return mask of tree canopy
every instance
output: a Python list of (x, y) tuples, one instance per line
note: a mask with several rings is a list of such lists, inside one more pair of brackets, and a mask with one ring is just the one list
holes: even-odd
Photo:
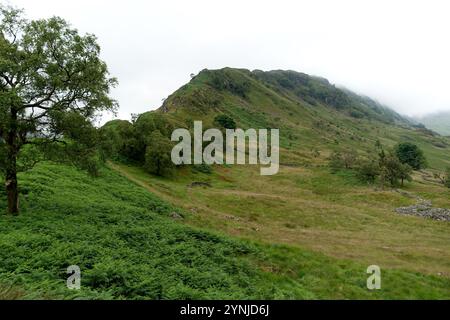
[[(23, 11), (9, 7), (0, 7), (0, 137), (2, 154), (0, 164), (6, 179), (5, 183), (8, 195), (9, 212), (18, 213), (17, 171), (23, 146), (33, 145), (46, 156), (54, 158), (58, 155), (64, 155), (62, 159), (86, 165), (85, 161), (75, 161), (74, 158), (85, 158), (92, 149), (77, 147), (78, 142), (85, 147), (91, 145), (95, 140), (91, 122), (99, 112), (107, 110), (114, 111), (117, 106), (117, 102), (109, 97), (110, 89), (116, 85), (116, 79), (109, 76), (107, 65), (100, 58), (100, 48), (94, 35), (89, 34), (81, 35), (64, 20), (58, 17), (29, 21), (23, 18)], [(37, 158), (36, 152), (31, 158)]]
[(416, 170), (420, 170), (426, 166), (426, 159), (422, 150), (416, 145), (412, 143), (408, 142), (398, 144), (395, 148), (395, 152), (398, 158), (403, 164), (407, 164)]

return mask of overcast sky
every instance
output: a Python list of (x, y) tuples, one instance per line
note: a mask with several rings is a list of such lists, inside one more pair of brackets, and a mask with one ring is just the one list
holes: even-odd
[(237, 0), (215, 1), (208, 0), (150, 1), (131, 0), (125, 1), (99, 0), (9, 0), (10, 4), (24, 8), (29, 18), (42, 18), (57, 15), (63, 17), (82, 32), (95, 33), (102, 48), (102, 57), (107, 63), (112, 74), (119, 79), (119, 87), (112, 94), (120, 103), (119, 118), (129, 118), (130, 113), (140, 113), (159, 107), (163, 99), (191, 79), (189, 75), (205, 68), (214, 69), (226, 66), (262, 70), (289, 69), (325, 77), (332, 82), (376, 99), (407, 115), (418, 115), (441, 110), (450, 110), (449, 80), (450, 70), (450, 1), (388, 1), (340, 0), (289, 1)]

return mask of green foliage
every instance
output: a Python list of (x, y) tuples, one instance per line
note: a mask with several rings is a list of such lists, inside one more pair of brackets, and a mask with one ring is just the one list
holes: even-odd
[(329, 165), (333, 173), (341, 169), (353, 169), (355, 164), (356, 164), (358, 157), (358, 155), (356, 151), (352, 150), (346, 150), (341, 152), (335, 151), (333, 152), (329, 158)]
[(104, 153), (106, 157), (116, 160), (120, 160), (125, 161), (129, 160), (143, 163), (145, 155), (145, 146), (142, 139), (140, 139), (133, 124), (125, 120), (114, 120), (107, 123), (99, 129), (100, 135), (102, 137), (101, 144), (101, 149)]
[(6, 167), (6, 144), (4, 143), (3, 138), (0, 137), (0, 177), (2, 177), (4, 175)]
[(230, 129), (236, 129), (237, 127), (235, 122), (234, 119), (229, 116), (225, 114), (219, 114), (221, 115), (217, 115), (214, 119), (214, 124), (221, 127), (221, 128)]
[[(106, 64), (100, 58), (100, 48), (94, 35), (81, 35), (64, 20), (57, 17), (31, 21), (24, 20), (22, 10), (0, 6), (0, 138), (7, 146), (1, 150), (5, 154), (1, 156), (9, 195), (9, 211), (14, 214), (18, 213), (17, 171), (31, 168), (40, 158), (40, 153), (45, 153), (48, 158), (74, 163), (94, 174), (96, 173), (94, 144), (97, 140), (96, 131), (90, 123), (100, 111), (114, 111), (118, 104), (109, 97), (109, 90), (117, 84), (116, 79), (110, 77)], [(22, 152), (23, 147), (29, 144), (38, 146), (34, 149), (28, 148)], [(17, 159), (18, 155), (25, 159)]]
[(415, 144), (408, 142), (398, 144), (395, 148), (395, 152), (398, 158), (402, 163), (410, 165), (414, 170), (420, 170), (426, 166), (426, 159), (422, 150)]
[(407, 164), (403, 164), (399, 159), (394, 153), (390, 152), (381, 159), (380, 160), (382, 182), (386, 181), (389, 182), (392, 187), (398, 186), (398, 181), (401, 180), (401, 184), (403, 185), (404, 180), (413, 181), (410, 175), (413, 169)]
[(445, 180), (444, 184), (446, 187), (450, 188), (450, 167), (447, 167), (446, 169), (445, 176)]
[(370, 159), (359, 158), (357, 153), (353, 150), (347, 150), (343, 152), (333, 152), (329, 158), (329, 166), (332, 172), (335, 173), (342, 169), (352, 169), (356, 171), (356, 174), (359, 179), (364, 182), (373, 183), (379, 178), (382, 186), (387, 182), (393, 187), (398, 185), (400, 180), (402, 187), (405, 181), (412, 181), (411, 172), (412, 174), (412, 167), (406, 163), (402, 163), (394, 152), (385, 153), (381, 143), (377, 141), (376, 146), (378, 150), (378, 158), (377, 160), (369, 158)]
[(330, 156), (328, 160), (329, 160), (329, 162), (328, 164), (330, 168), (333, 173), (337, 172), (338, 170), (343, 168), (344, 166), (343, 162), (342, 155), (340, 152), (334, 151)]
[[(214, 234), (179, 223), (170, 218), (171, 213), (179, 211), (111, 170), (102, 167), (99, 178), (94, 180), (74, 168), (42, 162), (32, 170), (20, 176), (22, 188), (24, 214), (13, 219), (4, 215), (0, 215), (0, 298), (43, 299), (347, 299), (390, 299), (415, 298), (426, 299), (449, 299), (448, 278), (431, 276), (400, 270), (383, 269), (383, 290), (368, 291), (366, 287), (366, 265), (326, 257), (318, 253), (281, 245), (259, 245)], [(81, 290), (70, 290), (66, 288), (67, 267), (75, 264), (81, 268)], [(1, 211), (5, 201), (0, 201)]]
[(434, 176), (437, 179), (445, 186), (449, 188), (450, 188), (450, 167), (447, 167), (444, 173), (435, 173)]
[(165, 138), (170, 138), (172, 132), (174, 127), (163, 114), (152, 112), (148, 112), (136, 116), (132, 123), (122, 120), (114, 120), (107, 123), (100, 129), (100, 133), (103, 138), (101, 145), (103, 151), (107, 157), (115, 160), (136, 162), (142, 164), (146, 163), (146, 153), (149, 149), (150, 145), (156, 142), (150, 141), (152, 134), (157, 131)]
[(233, 73), (225, 69), (218, 70), (212, 71), (206, 70), (202, 73), (207, 73), (209, 78), (208, 83), (215, 89), (221, 91), (226, 91), (246, 99), (248, 93), (250, 89), (250, 83), (242, 78), (235, 77)]
[(364, 182), (371, 183), (375, 183), (375, 182), (377, 178), (380, 174), (380, 168), (378, 162), (375, 160), (368, 160), (362, 159), (364, 160), (359, 160), (359, 162), (357, 166), (357, 175), (360, 180)]
[(144, 166), (147, 171), (154, 174), (162, 176), (166, 176), (171, 174), (174, 167), (171, 157), (172, 144), (170, 140), (162, 135), (159, 130), (151, 132), (148, 142), (145, 155), (145, 164)]
[(315, 77), (311, 77), (305, 74), (292, 71), (268, 71), (270, 72), (254, 71), (253, 75), (262, 80), (278, 87), (280, 87), (286, 90), (293, 91), (297, 96), (310, 102), (315, 100), (332, 106), (338, 109), (342, 109), (350, 105), (350, 101), (346, 93), (332, 85), (325, 79)]
[(158, 113), (154, 112), (145, 112), (147, 113), (140, 114), (137, 118), (134, 124), (134, 127), (138, 135), (144, 140), (149, 137), (151, 133), (155, 131), (159, 131), (164, 137), (170, 138), (173, 131), (174, 127), (163, 114)]

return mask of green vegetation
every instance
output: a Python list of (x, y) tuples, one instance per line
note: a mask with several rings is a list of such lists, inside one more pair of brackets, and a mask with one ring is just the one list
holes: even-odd
[(450, 188), (450, 167), (447, 167), (444, 173), (435, 173), (434, 176), (437, 179), (445, 186), (449, 188)]
[(214, 125), (215, 123), (218, 127), (228, 129), (236, 129), (236, 124), (234, 120), (230, 117), (224, 114), (223, 114), (216, 116), (214, 119)]
[(377, 140), (378, 158), (360, 158), (354, 150), (347, 150), (343, 152), (333, 152), (329, 159), (329, 166), (333, 174), (343, 169), (353, 169), (356, 171), (357, 175), (363, 182), (374, 183), (379, 180), (381, 187), (383, 187), (387, 181), (391, 187), (395, 187), (399, 185), (398, 181), (401, 181), (401, 186), (404, 186), (404, 180), (411, 182), (412, 180), (411, 176), (413, 169), (408, 163), (402, 163), (398, 156), (392, 151), (386, 153), (380, 143)]
[[(0, 189), (0, 210), (17, 214), (20, 191), (22, 216), (0, 215), (0, 298), (173, 299), (262, 299), (364, 298), (371, 299), (450, 299), (450, 224), (397, 214), (395, 208), (416, 204), (419, 199), (431, 200), (434, 206), (446, 208), (450, 205), (449, 172), (450, 162), (450, 140), (408, 120), (375, 101), (335, 86), (324, 79), (292, 71), (252, 71), (241, 69), (204, 70), (165, 100), (161, 109), (133, 116), (132, 121), (113, 120), (97, 130), (91, 122), (98, 111), (115, 109), (116, 103), (107, 96), (116, 79), (109, 78), (105, 63), (99, 59), (99, 48), (93, 35), (81, 36), (60, 17), (29, 22), (21, 19), (21, 11), (5, 9), (0, 27), (0, 167), (7, 186)], [(192, 130), (193, 120), (203, 120), (203, 128), (280, 128), (281, 169), (275, 176), (261, 176), (256, 166), (174, 166), (170, 160), (171, 133), (175, 127)], [(370, 291), (366, 289), (367, 265), (380, 265), (382, 272), (382, 290)], [(79, 265), (82, 272), (82, 291), (72, 291), (66, 288), (66, 267)], [(19, 78), (28, 85), (18, 85)]]
[(424, 154), (422, 150), (416, 145), (412, 143), (408, 142), (399, 143), (395, 148), (396, 155), (402, 164), (407, 164), (415, 170), (420, 170), (426, 166), (426, 159)]
[[(29, 21), (25, 20), (20, 10), (1, 6), (0, 11), (0, 122), (1, 157), (0, 170), (5, 178), (8, 206), (8, 213), (19, 214), (18, 182), (17, 177), (18, 171), (32, 168), (38, 160), (44, 156), (51, 160), (60, 159), (65, 162), (69, 161), (86, 168), (91, 172), (96, 173), (96, 132), (91, 123), (97, 111), (114, 110), (116, 103), (108, 97), (109, 91), (116, 83), (115, 78), (110, 78), (106, 64), (99, 59), (100, 49), (93, 35), (82, 36), (63, 19), (55, 17), (48, 19)], [(33, 144), (34, 148), (26, 147)]]
[[(166, 203), (108, 168), (101, 169), (99, 177), (93, 180), (85, 173), (66, 166), (42, 163), (20, 177), (22, 198), (22, 215), (17, 217), (0, 215), (0, 293), (2, 298), (129, 299), (191, 299), (308, 298), (366, 298), (370, 299), (393, 298), (449, 298), (449, 279), (400, 270), (383, 269), (383, 291), (366, 290), (367, 266), (346, 260), (330, 258), (321, 254), (289, 246), (258, 244), (225, 236), (184, 225), (169, 217), (173, 211), (187, 218), (191, 215)], [(81, 290), (69, 290), (66, 286), (66, 268), (73, 263), (81, 267)], [(6, 194), (0, 193), (2, 200)]]
[(162, 135), (160, 131), (156, 130), (151, 133), (149, 137), (148, 144), (145, 155), (145, 163), (144, 167), (151, 173), (162, 176), (171, 174), (174, 167), (171, 158), (171, 151), (173, 146), (170, 140)]

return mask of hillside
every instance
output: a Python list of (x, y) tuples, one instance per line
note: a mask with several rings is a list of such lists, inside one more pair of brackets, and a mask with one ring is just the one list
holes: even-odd
[[(414, 205), (421, 199), (432, 201), (432, 206), (450, 209), (450, 190), (439, 183), (432, 175), (450, 165), (450, 140), (413, 123), (373, 100), (336, 87), (324, 79), (290, 71), (253, 71), (226, 68), (221, 70), (204, 70), (166, 99), (158, 110), (142, 114), (132, 121), (113, 120), (100, 129), (102, 149), (110, 157), (95, 179), (72, 167), (43, 161), (30, 171), (19, 176), (22, 212), (18, 217), (4, 216), (0, 217), (0, 298), (175, 299), (450, 299), (450, 223), (395, 213), (397, 208)], [(214, 119), (218, 114), (227, 114), (242, 128), (280, 128), (280, 172), (272, 176), (261, 176), (257, 165), (183, 166), (167, 176), (151, 175), (143, 164), (149, 139), (156, 130), (167, 140), (174, 127), (192, 128), (193, 120), (203, 120), (205, 128), (215, 126)], [(374, 153), (377, 139), (387, 149), (402, 141), (415, 143), (424, 151), (430, 167), (413, 173), (414, 180), (397, 189), (361, 182), (352, 170), (330, 171), (329, 155), (336, 150), (354, 150), (363, 157)], [(66, 288), (66, 267), (75, 264), (82, 269), (82, 290), (72, 291)], [(366, 286), (367, 268), (370, 264), (380, 266), (382, 273), (382, 290), (369, 291)], [(4, 190), (0, 188), (0, 211), (6, 205)]]
[[(256, 166), (214, 166), (212, 173), (189, 167), (179, 169), (173, 177), (163, 178), (148, 174), (140, 166), (115, 162), (114, 168), (166, 200), (194, 214), (185, 220), (187, 224), (270, 244), (278, 243), (322, 253), (340, 259), (350, 259), (363, 264), (378, 264), (386, 268), (403, 268), (426, 274), (437, 274), (447, 278), (450, 274), (450, 228), (449, 223), (396, 214), (396, 208), (416, 204), (418, 198), (432, 201), (434, 207), (450, 208), (450, 190), (439, 184), (432, 174), (450, 166), (450, 140), (412, 123), (388, 108), (368, 98), (337, 88), (326, 80), (290, 71), (261, 72), (227, 68), (220, 70), (204, 70), (185, 85), (168, 97), (159, 110), (142, 115), (148, 118), (165, 119), (175, 127), (192, 128), (192, 120), (203, 120), (205, 127), (214, 127), (214, 116), (227, 113), (242, 128), (280, 128), (281, 142), (281, 165), (279, 174), (262, 178)], [(354, 173), (348, 169), (332, 175), (328, 166), (328, 159), (333, 150), (355, 150), (361, 156), (374, 154), (377, 139), (388, 149), (400, 142), (414, 142), (424, 151), (429, 165), (428, 169), (414, 172), (414, 181), (405, 185), (401, 190), (369, 185), (358, 180)], [(191, 187), (200, 181), (204, 187)]]
[[(0, 298), (41, 299), (199, 299), (349, 298), (433, 298), (450, 297), (446, 289), (450, 285), (448, 280), (404, 271), (386, 270), (386, 279), (392, 280), (384, 292), (369, 292), (364, 289), (366, 275), (363, 266), (348, 261), (331, 259), (320, 254), (283, 246), (257, 244), (186, 226), (170, 216), (175, 212), (186, 217), (190, 215), (162, 201), (142, 187), (136, 185), (109, 169), (104, 168), (99, 178), (93, 180), (85, 173), (69, 167), (46, 163), (21, 176), (23, 200), (21, 217), (0, 217)], [(66, 285), (66, 267), (73, 263), (82, 269), (81, 291), (67, 290)], [(0, 210), (4, 209), (4, 195), (0, 193)]]
[(281, 153), (282, 162), (311, 162), (311, 149), (320, 149), (325, 155), (331, 151), (346, 148), (355, 149), (362, 153), (372, 152), (376, 140), (387, 146), (393, 146), (400, 142), (415, 141), (429, 156), (431, 169), (442, 169), (449, 165), (450, 139), (435, 134), (429, 130), (415, 125), (405, 118), (388, 108), (367, 97), (359, 96), (347, 90), (338, 88), (324, 79), (292, 71), (272, 71), (266, 72), (227, 68), (219, 70), (203, 70), (188, 83), (167, 98), (161, 108), (156, 111), (164, 114), (177, 126), (192, 127), (192, 120), (203, 120), (205, 127), (214, 126), (213, 119), (217, 114), (224, 113), (234, 118), (240, 128), (280, 128), (281, 146), (290, 152)]
[(449, 136), (450, 136), (450, 112), (442, 112), (440, 113), (435, 113), (420, 117), (415, 118), (415, 120), (423, 124), (428, 128), (442, 135)]

